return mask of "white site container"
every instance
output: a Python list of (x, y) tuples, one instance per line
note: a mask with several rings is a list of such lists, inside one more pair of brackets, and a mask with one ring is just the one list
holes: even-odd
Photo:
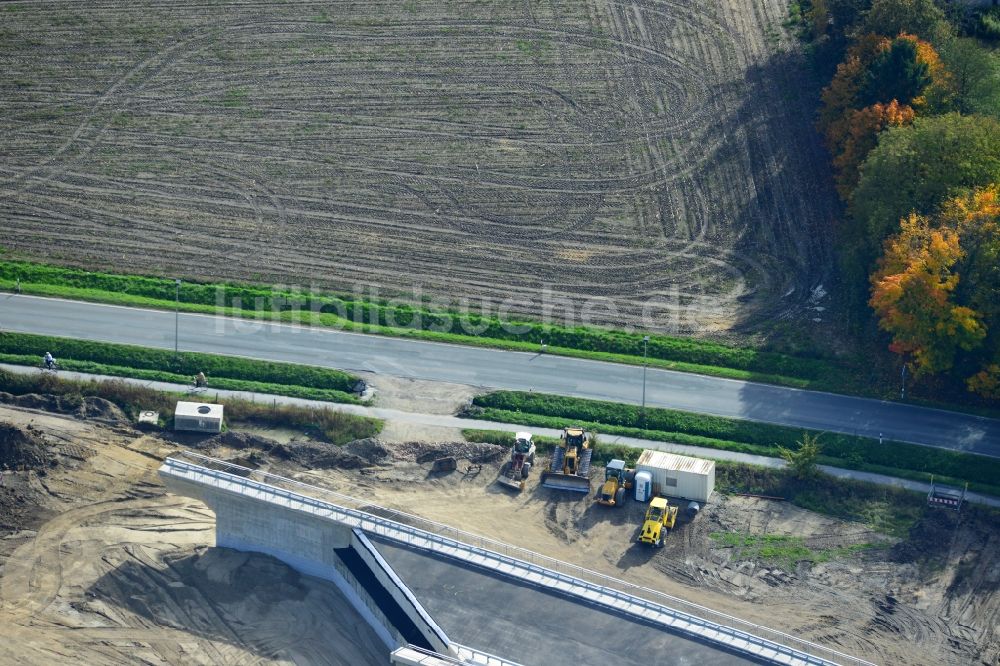
[(185, 430), (207, 432), (221, 432), (223, 421), (223, 405), (187, 402), (177, 402), (174, 419), (174, 430)]
[(653, 495), (652, 475), (647, 471), (637, 471), (634, 477), (634, 497), (636, 501), (643, 502), (649, 502)]
[(715, 475), (715, 461), (706, 460), (651, 450), (644, 450), (640, 456), (636, 465), (637, 474), (641, 471), (649, 472), (652, 478), (654, 492), (665, 496), (682, 498), (699, 502), (706, 502), (714, 491)]

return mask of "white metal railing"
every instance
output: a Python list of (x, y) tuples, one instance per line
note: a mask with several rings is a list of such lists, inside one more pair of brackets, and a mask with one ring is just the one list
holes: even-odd
[(666, 613), (697, 626), (714, 629), (752, 644), (813, 664), (839, 664), (843, 666), (875, 666), (870, 662), (765, 626), (749, 622), (679, 598), (476, 534), (457, 529), (419, 516), (373, 504), (360, 499), (284, 477), (247, 468), (186, 450), (170, 458), (165, 463), (198, 472), (224, 473), (227, 481), (241, 484), (260, 498), (262, 493), (282, 495), (312, 504), (367, 532), (424, 550), (432, 543), (444, 548), (472, 549), (501, 563), (527, 570), (573, 585), (595, 588), (598, 592), (631, 604)]
[(460, 663), (467, 664), (490, 666), (520, 666), (518, 663), (463, 645), (452, 643), (452, 646), (457, 649), (459, 656), (463, 661)]
[(402, 657), (408, 663), (433, 666), (521, 666), (517, 663), (462, 645), (451, 643), (458, 653), (458, 657), (434, 652), (409, 644), (396, 649), (391, 655), (395, 664), (397, 657)]

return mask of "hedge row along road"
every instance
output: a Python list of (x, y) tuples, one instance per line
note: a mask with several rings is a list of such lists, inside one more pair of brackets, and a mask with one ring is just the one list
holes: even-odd
[[(638, 404), (642, 395), (642, 368), (577, 359), (372, 336), (203, 315), (181, 314), (179, 320), (181, 350), (233, 355), (464, 384), (501, 389), (526, 390)], [(647, 405), (793, 426), (904, 441), (1000, 457), (1000, 421), (971, 415), (860, 398), (651, 369), (647, 371), (646, 393)], [(0, 329), (165, 348), (174, 347), (174, 313), (34, 297), (0, 295)]]

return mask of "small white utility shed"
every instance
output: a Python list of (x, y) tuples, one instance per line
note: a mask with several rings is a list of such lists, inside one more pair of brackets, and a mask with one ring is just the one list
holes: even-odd
[(706, 502), (714, 491), (715, 475), (715, 461), (683, 456), (655, 450), (644, 450), (640, 456), (636, 465), (636, 472), (647, 471), (652, 475), (654, 491), (665, 496), (677, 497), (700, 502)]
[(177, 402), (174, 420), (174, 429), (205, 432), (221, 432), (223, 421), (224, 405), (187, 402)]

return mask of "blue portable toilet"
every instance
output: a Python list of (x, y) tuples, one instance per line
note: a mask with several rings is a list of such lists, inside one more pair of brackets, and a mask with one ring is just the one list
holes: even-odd
[(634, 480), (635, 500), (641, 502), (648, 502), (651, 498), (653, 494), (652, 479), (652, 475), (646, 471), (640, 471), (635, 474)]

